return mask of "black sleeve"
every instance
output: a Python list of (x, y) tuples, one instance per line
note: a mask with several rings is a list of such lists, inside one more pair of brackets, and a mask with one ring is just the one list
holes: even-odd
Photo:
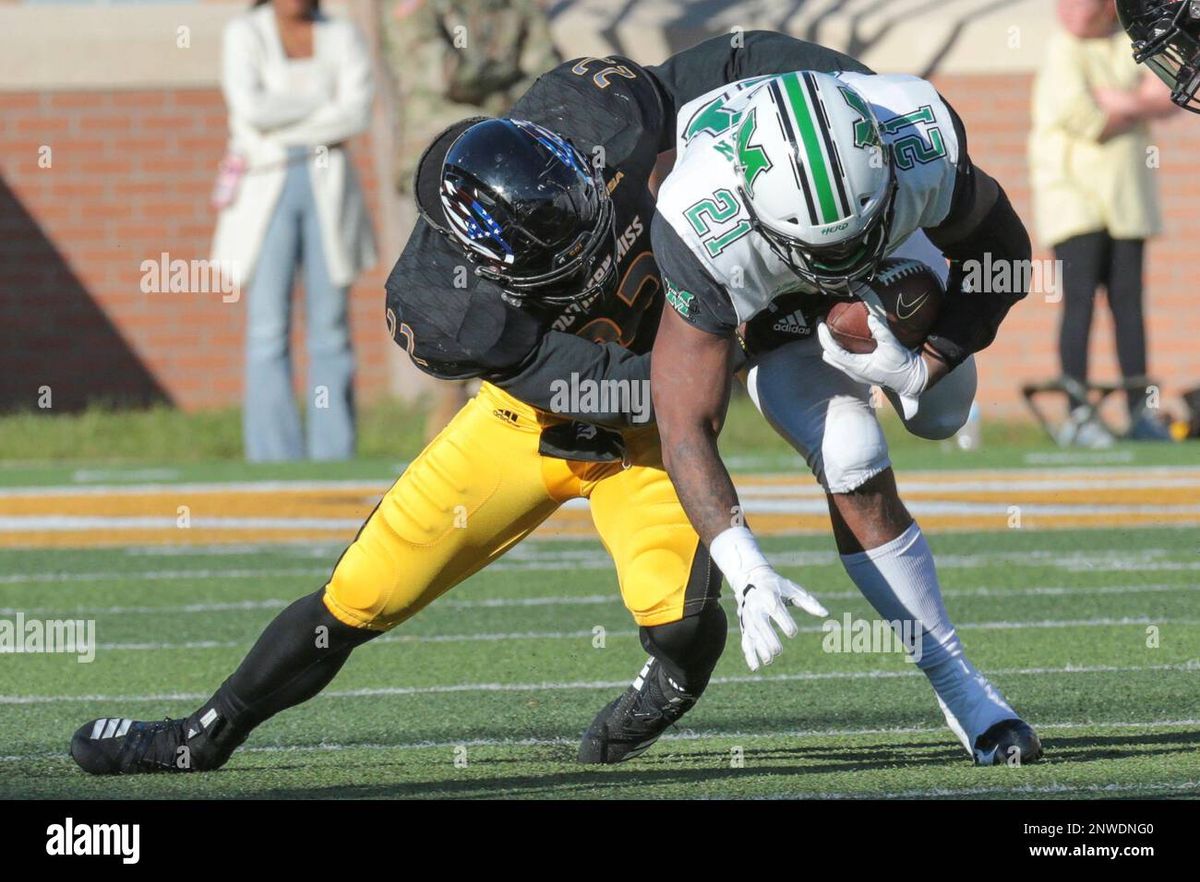
[[(992, 343), (1000, 325), (1013, 305), (1028, 294), (1029, 272), (1032, 248), (1028, 232), (1003, 191), (999, 189), (997, 197), (979, 224), (970, 234), (950, 244), (939, 243), (935, 235), (930, 236), (950, 261), (950, 276), (946, 298), (927, 343), (952, 368)], [(1008, 269), (992, 277), (984, 273), (990, 267)]]
[[(542, 336), (522, 364), (486, 379), (532, 407), (563, 417), (612, 428), (621, 428), (653, 422), (649, 393), (650, 353), (637, 355), (616, 343), (599, 344), (569, 333), (550, 331)], [(572, 390), (601, 389), (603, 383), (613, 394), (585, 399)]]
[(534, 121), (571, 140), (586, 154), (603, 145), (606, 165), (622, 168), (626, 173), (649, 171), (658, 153), (671, 147), (674, 142), (674, 114), (667, 115), (661, 84), (644, 68), (627, 58), (615, 55), (602, 58), (580, 58), (565, 62), (540, 77), (514, 105), (509, 113), (513, 117)]
[(848, 71), (869, 74), (874, 72), (849, 56), (822, 46), (772, 31), (744, 31), (713, 37), (671, 57), (662, 64), (647, 68), (663, 88), (670, 118), (674, 118), (679, 108), (695, 98), (726, 84), (751, 77), (778, 74), (801, 70), (827, 72)]
[(425, 219), (418, 220), (401, 255), (385, 283), (388, 327), (396, 343), (406, 350), (414, 364), (424, 372), (442, 379), (464, 379), (484, 376), (524, 362), (543, 331), (537, 318), (504, 301), (497, 286), (475, 275), (470, 266)]
[(713, 278), (662, 215), (656, 211), (651, 224), (651, 237), (652, 249), (663, 280), (667, 303), (688, 322), (704, 332), (720, 336), (730, 336), (737, 330), (738, 319), (730, 297), (722, 285)]
[(486, 377), (504, 372), (523, 362), (535, 345), (541, 331), (538, 325), (518, 310), (512, 309), (490, 313), (482, 309), (469, 312), (471, 323), (460, 330), (461, 337), (430, 333), (430, 326), (417, 319), (412, 322), (399, 321), (393, 336), (397, 344), (405, 348), (415, 366), (425, 373), (442, 380), (460, 380)]
[[(967, 149), (967, 136), (961, 119), (947, 101), (959, 144), (959, 154), (955, 187), (950, 210), (941, 224), (925, 231), (950, 262), (950, 274), (946, 298), (927, 344), (952, 368), (992, 343), (1001, 323), (1013, 305), (1027, 295), (1028, 275), (1024, 270), (1031, 265), (1032, 247), (1027, 230), (998, 183), (972, 164)], [(982, 277), (981, 269), (988, 266), (1009, 268), (1002, 285)]]

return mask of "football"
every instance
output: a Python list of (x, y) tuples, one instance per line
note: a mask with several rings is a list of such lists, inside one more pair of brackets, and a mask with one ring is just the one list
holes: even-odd
[[(937, 318), (945, 291), (938, 277), (928, 265), (918, 260), (890, 258), (883, 261), (878, 272), (868, 284), (885, 308), (889, 325), (899, 341), (910, 348), (923, 343)], [(877, 346), (869, 330), (866, 305), (861, 299), (835, 304), (827, 315), (825, 321), (834, 339), (846, 350), (855, 353), (870, 353)]]

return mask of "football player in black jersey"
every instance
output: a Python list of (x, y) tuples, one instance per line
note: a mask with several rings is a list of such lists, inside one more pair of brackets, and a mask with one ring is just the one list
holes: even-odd
[[(387, 319), (393, 336), (422, 370), (441, 378), (481, 378), (481, 391), (403, 472), (342, 555), (326, 584), (281, 612), (215, 694), (187, 718), (148, 723), (110, 716), (84, 724), (72, 738), (71, 753), (82, 769), (98, 774), (206, 770), (220, 767), (257, 724), (314, 696), (331, 681), (354, 648), (397, 625), (518, 543), (570, 498), (588, 497), (595, 526), (615, 564), (623, 600), (636, 620), (649, 658), (630, 688), (601, 710), (582, 739), (580, 762), (608, 764), (637, 756), (696, 703), (724, 646), (727, 621), (717, 602), (720, 577), (688, 520), (665, 470), (649, 404), (649, 351), (663, 306), (662, 285), (649, 243), (654, 167), (674, 146), (676, 108), (725, 82), (801, 68), (863, 70), (848, 56), (776, 34), (754, 32), (713, 39), (649, 69), (622, 57), (574, 59), (547, 73), (516, 103), (508, 119), (465, 120), (440, 135), (421, 158), (414, 188), (422, 215), (387, 283)], [(809, 611), (825, 613), (810, 597)]]
[(1148, 66), (1172, 91), (1171, 98), (1175, 104), (1195, 113), (1200, 113), (1200, 99), (1196, 96), (1200, 88), (1200, 0), (1117, 0), (1117, 11), (1121, 24), (1133, 42), (1135, 60)]

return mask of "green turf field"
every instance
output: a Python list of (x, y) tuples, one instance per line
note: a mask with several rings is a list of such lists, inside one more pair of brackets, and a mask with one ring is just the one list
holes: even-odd
[[(1180, 528), (956, 534), (934, 537), (948, 602), (971, 655), (1043, 734), (1046, 762), (1023, 768), (975, 769), (944, 726), (924, 679), (897, 655), (825, 653), (815, 629), (799, 635), (765, 674), (748, 674), (733, 637), (706, 696), (679, 728), (641, 759), (615, 768), (580, 768), (572, 763), (577, 737), (593, 714), (631, 679), (644, 659), (602, 550), (594, 543), (533, 540), (390, 635), (360, 649), (325, 695), (262, 726), (222, 772), (206, 775), (94, 780), (77, 771), (64, 751), (73, 728), (95, 715), (163, 716), (187, 713), (226, 675), (271, 616), (288, 600), (319, 585), (338, 548), (306, 545), (214, 549), (176, 547), (65, 551), (0, 551), (0, 607), (5, 615), (94, 618), (100, 650), (90, 665), (54, 655), (8, 655), (0, 661), (0, 797), (609, 797), (978, 796), (982, 797), (1195, 796), (1200, 790), (1200, 596), (1196, 534)], [(818, 592), (833, 614), (871, 615), (822, 537), (766, 540), (784, 571)]]
[[(1200, 544), (1193, 526), (1105, 528), (939, 533), (931, 536), (950, 610), (972, 657), (1042, 734), (1047, 760), (1025, 768), (975, 769), (946, 727), (922, 675), (895, 653), (826, 653), (814, 619), (765, 673), (748, 674), (737, 647), (736, 622), (714, 680), (698, 707), (643, 758), (615, 768), (582, 768), (573, 763), (578, 737), (595, 713), (631, 680), (645, 660), (599, 542), (533, 539), (402, 627), (358, 651), (326, 694), (263, 725), (220, 773), (95, 780), (76, 770), (65, 751), (72, 731), (93, 716), (182, 716), (208, 696), (283, 604), (322, 585), (341, 542), (46, 549), (0, 547), (0, 617), (94, 619), (99, 646), (93, 663), (47, 654), (0, 654), (0, 797), (637, 797), (957, 796), (1010, 798), (1188, 796), (1200, 795)], [(419, 447), (419, 426), (410, 410), (390, 406), (366, 414), (361, 459), (348, 464), (248, 466), (238, 461), (238, 424), (229, 414), (188, 415), (162, 410), (132, 415), (94, 411), (71, 417), (0, 416), (0, 487), (80, 488), (189, 482), (366, 480), (384, 489)], [(1199, 461), (1195, 445), (1122, 445), (1102, 452), (1058, 451), (1026, 427), (986, 426), (984, 450), (970, 454), (889, 431), (900, 479), (910, 470), (1025, 468), (1102, 475), (1105, 469), (1185, 470)], [(825, 535), (765, 538), (776, 564), (821, 597), (834, 617), (873, 615), (841, 568)], [(798, 459), (739, 399), (721, 443), (734, 472), (797, 472)]]

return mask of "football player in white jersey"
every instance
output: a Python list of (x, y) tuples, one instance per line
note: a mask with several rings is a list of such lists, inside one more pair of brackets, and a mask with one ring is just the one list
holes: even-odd
[[(965, 421), (977, 384), (972, 354), (990, 344), (1005, 313), (1025, 291), (965, 293), (962, 282), (967, 261), (1029, 261), (1030, 239), (998, 183), (970, 163), (962, 122), (931, 84), (916, 77), (803, 71), (737, 82), (694, 100), (678, 113), (677, 163), (660, 192), (651, 237), (669, 299), (653, 349), (651, 385), (666, 465), (688, 515), (736, 594), (745, 660), (753, 671), (783, 649), (772, 624), (791, 637), (797, 629), (786, 607), (805, 599), (798, 586), (773, 571), (741, 517), (737, 494), (715, 444), (728, 403), (731, 340), (741, 327), (749, 357), (748, 389), (760, 410), (805, 458), (827, 493), (835, 539), (847, 573), (884, 620), (914, 622), (921, 637), (913, 658), (929, 678), (951, 730), (980, 765), (1034, 761), (1042, 755), (1038, 737), (967, 658), (943, 604), (933, 557), (921, 531), (899, 498), (884, 438), (869, 399), (872, 384), (882, 388), (912, 433), (931, 439), (950, 437)], [(878, 346), (870, 355), (843, 351), (819, 320), (839, 297), (874, 297), (866, 285), (886, 256), (915, 256), (940, 271), (948, 292), (925, 346), (912, 352), (897, 341), (884, 320), (869, 319)], [(764, 317), (776, 334), (767, 346), (758, 345)], [(791, 332), (800, 338), (781, 347), (777, 335)]]

